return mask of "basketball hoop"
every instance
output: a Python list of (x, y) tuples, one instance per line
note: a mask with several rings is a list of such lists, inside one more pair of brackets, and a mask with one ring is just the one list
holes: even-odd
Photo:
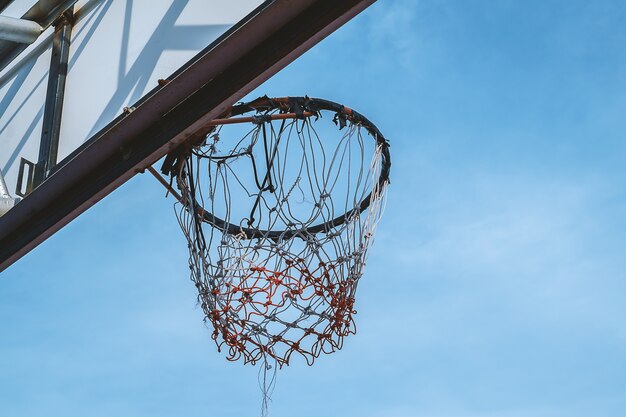
[(170, 189), (178, 199), (177, 218), (188, 242), (191, 277), (198, 290), (198, 301), (213, 329), (212, 336), (220, 350), (226, 350), (228, 358), (254, 364), (269, 357), (274, 358), (279, 366), (288, 365), (294, 354), (302, 356), (310, 366), (321, 353), (330, 353), (342, 348), (344, 337), (356, 331), (353, 316), (356, 290), (384, 205), (390, 170), (389, 144), (378, 129), (362, 115), (337, 103), (305, 97), (272, 98), (263, 97), (249, 103), (233, 106), (223, 118), (211, 122), (201, 140), (177, 149), (166, 158), (162, 168), (181, 193)]

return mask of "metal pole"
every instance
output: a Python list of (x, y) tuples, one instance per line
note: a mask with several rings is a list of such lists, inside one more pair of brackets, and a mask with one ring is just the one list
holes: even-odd
[[(38, 0), (20, 19), (35, 22), (41, 26), (44, 30), (53, 24), (63, 13), (71, 8), (79, 0)], [(8, 40), (4, 40), (0, 39), (0, 71), (12, 62), (20, 53), (26, 49), (28, 45), (23, 43), (18, 43)]]
[(58, 150), (65, 86), (68, 68), (69, 52), (71, 42), (72, 20), (73, 15), (72, 10), (68, 10), (61, 18), (56, 25), (53, 41), (52, 53), (43, 121), (42, 134), (37, 166), (35, 171), (34, 186), (36, 187), (47, 178), (51, 170), (57, 163)]
[(19, 202), (19, 198), (14, 198), (10, 195), (3, 176), (0, 170), (0, 217), (2, 216), (12, 208)]
[(3, 176), (1, 172), (0, 173), (0, 197), (10, 197), (10, 195)]
[(27, 44), (33, 43), (39, 36), (43, 32), (43, 28), (37, 23), (32, 21), (4, 16), (0, 16), (0, 40), (5, 40), (18, 43)]

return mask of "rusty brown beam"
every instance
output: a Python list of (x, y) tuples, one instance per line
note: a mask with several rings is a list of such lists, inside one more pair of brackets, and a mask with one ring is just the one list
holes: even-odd
[[(211, 121), (206, 124), (208, 126), (215, 126), (232, 124), (249, 123), (256, 123), (260, 118), (253, 116), (247, 116), (245, 117), (239, 117), (219, 119), (215, 119)], [(311, 112), (304, 112), (300, 115), (293, 113), (286, 113), (270, 115), (264, 118), (264, 120), (277, 120), (296, 119), (300, 117), (310, 117), (315, 114)]]

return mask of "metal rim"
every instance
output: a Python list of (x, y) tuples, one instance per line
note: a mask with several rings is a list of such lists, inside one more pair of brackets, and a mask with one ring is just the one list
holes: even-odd
[[(316, 114), (322, 111), (334, 112), (340, 124), (349, 121), (366, 129), (367, 131), (382, 148), (382, 166), (378, 182), (378, 187), (382, 188), (388, 183), (391, 164), (389, 148), (389, 143), (375, 125), (364, 116), (354, 110), (340, 104), (323, 99), (304, 97), (292, 97), (270, 98), (265, 96), (247, 103), (242, 103), (234, 106), (223, 116), (225, 120), (251, 112), (265, 112), (278, 109), (281, 113), (294, 113), (296, 117), (303, 118), (304, 111)], [(229, 223), (207, 211), (194, 199), (192, 201), (203, 221), (208, 223), (227, 234), (236, 235), (244, 235), (247, 239), (266, 238), (281, 240), (296, 237), (304, 237), (308, 234), (326, 233), (343, 224), (351, 216), (362, 213), (369, 207), (372, 196), (371, 191), (360, 203), (357, 208), (323, 223), (295, 230), (262, 230)]]

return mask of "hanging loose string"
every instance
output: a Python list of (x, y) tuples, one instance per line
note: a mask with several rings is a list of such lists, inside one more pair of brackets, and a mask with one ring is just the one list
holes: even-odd
[[(262, 398), (261, 413), (262, 417), (267, 417), (269, 414), (269, 404), (271, 401), (271, 396), (276, 383), (276, 360), (266, 355), (263, 358), (262, 365), (259, 371), (259, 383), (262, 393)], [(274, 365), (270, 365), (271, 361)]]
[[(191, 278), (198, 290), (198, 301), (213, 329), (212, 336), (220, 351), (224, 350), (229, 360), (243, 360), (245, 364), (261, 362), (260, 383), (264, 393), (263, 414), (267, 407), (277, 368), (288, 365), (295, 356), (302, 357), (310, 366), (319, 355), (341, 349), (344, 337), (357, 331), (353, 318), (356, 290), (376, 228), (383, 211), (390, 166), (388, 144), (375, 126), (361, 115), (340, 105), (323, 100), (305, 98), (261, 99), (233, 107), (230, 122), (215, 126), (203, 142), (173, 156), (162, 170), (171, 175), (181, 194), (176, 216), (188, 243)], [(254, 115), (238, 120), (234, 117), (246, 114)]]

